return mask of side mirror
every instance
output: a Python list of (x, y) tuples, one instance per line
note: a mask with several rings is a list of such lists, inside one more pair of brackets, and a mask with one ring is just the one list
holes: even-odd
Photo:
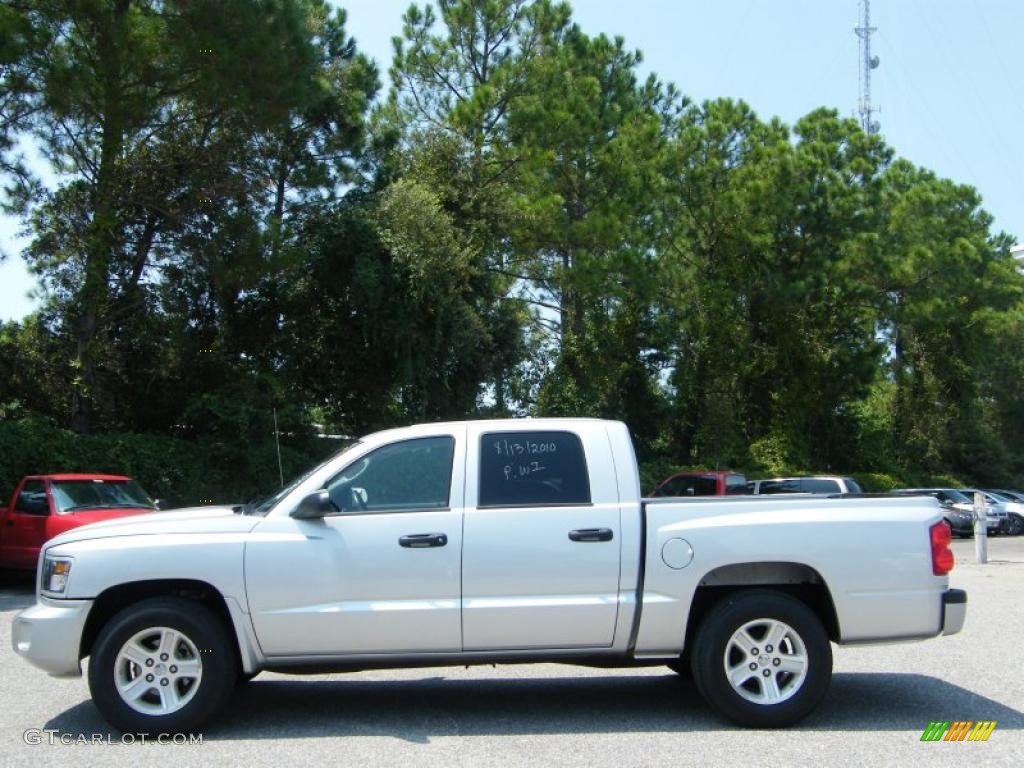
[(154, 499), (153, 502), (154, 509), (158, 511), (162, 511), (162, 506), (165, 500), (159, 499)]
[(330, 496), (327, 490), (321, 489), (310, 494), (303, 498), (290, 514), (290, 517), (297, 519), (319, 519), (323, 517), (327, 514), (334, 511)]

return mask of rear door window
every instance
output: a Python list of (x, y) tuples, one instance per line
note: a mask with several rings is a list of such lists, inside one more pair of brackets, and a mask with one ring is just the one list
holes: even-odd
[(494, 432), (481, 434), (480, 452), (479, 507), (499, 507), (545, 505), (572, 505), (589, 504), (591, 500), (589, 478), (583, 446), (578, 435), (570, 432), (554, 431), (537, 431), (533, 432)]

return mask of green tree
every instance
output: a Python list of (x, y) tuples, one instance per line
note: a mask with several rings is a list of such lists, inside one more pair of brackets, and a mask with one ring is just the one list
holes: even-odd
[[(41, 95), (36, 63), (30, 53), (50, 45), (51, 40), (47, 30), (35, 25), (32, 13), (28, 8), (5, 4), (0, 7), (0, 173), (4, 178), (3, 196), (0, 201), (7, 211), (22, 211), (38, 190), (17, 149), (19, 137), (29, 129), (40, 107)], [(0, 252), (0, 261), (6, 255)]]
[[(97, 404), (107, 404), (118, 338), (145, 335), (124, 327), (128, 319), (156, 305), (157, 268), (188, 270), (203, 260), (193, 257), (214, 242), (210, 231), (234, 230), (228, 237), (251, 245), (269, 229), (271, 243), (279, 243), (284, 198), (291, 178), (324, 172), (325, 163), (301, 163), (296, 146), (305, 141), (307, 150), (340, 156), (347, 142), (359, 139), (359, 118), (373, 89), (372, 69), (358, 60), (342, 29), (343, 16), (331, 15), (320, 0), (284, 0), (271, 4), (229, 0), (201, 4), (108, 0), (63, 6), (28, 2), (26, 14), (48, 45), (35, 45), (23, 55), (24, 66), (38, 73), (41, 85), (32, 122), (34, 133), (55, 161), (73, 173), (72, 180), (48, 197), (32, 218), (37, 236), (29, 255), (57, 293), (65, 296), (62, 319), (74, 340), (76, 368), (70, 424), (79, 433), (93, 430), (98, 420)], [(265, 222), (252, 193), (273, 172), (273, 219)], [(238, 275), (247, 271), (231, 262), (225, 282), (242, 290)], [(219, 252), (211, 261), (245, 260), (245, 251)], [(230, 302), (226, 288), (220, 291), (221, 307)]]
[[(919, 467), (931, 473), (952, 471), (991, 481), (1005, 473), (1013, 444), (1003, 443), (998, 419), (1003, 406), (990, 401), (991, 370), (1006, 371), (1007, 339), (999, 330), (1014, 326), (1010, 312), (1020, 305), (1022, 282), (1009, 253), (1010, 238), (991, 235), (991, 217), (980, 208), (980, 199), (973, 189), (936, 176), (905, 161), (897, 161), (886, 174), (885, 225), (882, 235), (887, 260), (881, 283), (886, 301), (885, 325), (892, 340), (891, 375), (895, 385), (891, 431), (897, 459), (904, 467)], [(1003, 402), (1012, 409), (1006, 390), (1000, 387)]]
[(776, 195), (773, 169), (783, 164), (791, 152), (786, 129), (778, 123), (763, 125), (745, 104), (724, 100), (686, 109), (672, 123), (664, 174), (669, 183), (659, 202), (659, 249), (663, 282), (655, 299), (672, 330), (663, 351), (670, 357), (672, 404), (668, 438), (671, 452), (684, 463), (707, 463), (715, 466), (744, 463), (748, 444), (762, 435), (771, 419), (763, 413), (764, 401), (748, 402), (753, 393), (746, 383), (769, 347), (765, 332), (753, 323), (753, 292), (772, 276), (772, 218), (765, 199)]
[(517, 265), (509, 247), (509, 232), (518, 213), (513, 204), (520, 158), (508, 146), (508, 118), (511, 103), (530, 87), (524, 72), (535, 54), (541, 30), (565, 22), (569, 9), (544, 2), (529, 4), (523, 0), (443, 0), (435, 13), (432, 6), (411, 6), (404, 16), (403, 37), (395, 39), (391, 95), (380, 121), (395, 126), (401, 157), (384, 164), (382, 177), (387, 180), (407, 176), (435, 194), (475, 262), (470, 278), (481, 325), (481, 341), (486, 350), (483, 359), (489, 361), (482, 383), (493, 399), (492, 411), (502, 415), (508, 410), (507, 384), (526, 352), (521, 329), (529, 318), (526, 308), (530, 303), (515, 292)]
[(815, 467), (844, 472), (853, 462), (845, 441), (836, 438), (854, 430), (852, 406), (865, 397), (885, 350), (878, 337), (878, 297), (873, 278), (878, 266), (877, 230), (880, 224), (882, 175), (892, 153), (877, 137), (864, 134), (852, 119), (840, 119), (833, 110), (819, 110), (798, 121), (794, 129), (797, 139), (789, 164), (782, 164), (776, 177), (776, 199), (783, 207), (770, 212), (773, 223), (771, 274), (766, 284), (756, 284), (750, 304), (757, 307), (753, 327), (764, 327), (771, 336), (771, 358), (758, 367), (749, 385), (752, 390), (769, 392), (776, 404), (773, 428), (784, 431), (796, 451), (813, 460)]
[[(537, 393), (540, 412), (571, 414), (593, 413), (602, 401), (611, 401), (597, 385), (607, 339), (602, 334), (618, 326), (608, 318), (645, 294), (652, 284), (648, 257), (652, 243), (647, 223), (661, 188), (659, 162), (663, 144), (661, 109), (676, 97), (652, 77), (641, 83), (636, 74), (641, 55), (625, 50), (623, 39), (590, 38), (576, 26), (561, 24), (544, 30), (536, 57), (528, 64), (526, 75), (530, 88), (512, 102), (509, 121), (510, 149), (522, 159), (516, 201), (521, 213), (512, 237), (518, 273), (528, 292), (544, 310), (557, 312), (557, 319), (549, 324), (556, 349), (554, 366)], [(651, 374), (636, 356), (634, 373)]]
[(879, 300), (871, 276), (879, 256), (873, 232), (878, 223), (880, 174), (888, 161), (889, 152), (877, 139), (862, 134), (854, 123), (822, 109), (797, 122), (794, 138), (780, 122), (763, 123), (742, 103), (717, 100), (685, 112), (675, 124), (668, 171), (674, 194), (665, 197), (663, 247), (669, 291), (667, 310), (678, 327), (672, 382), (675, 391), (671, 443), (685, 460), (719, 465), (767, 462), (796, 468), (841, 469), (855, 460), (844, 441), (835, 439), (854, 427), (853, 406), (865, 396), (884, 351), (876, 336)]

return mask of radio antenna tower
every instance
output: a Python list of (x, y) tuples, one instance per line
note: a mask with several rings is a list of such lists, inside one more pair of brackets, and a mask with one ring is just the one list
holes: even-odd
[(859, 39), (860, 58), (859, 79), (859, 97), (858, 112), (862, 128), (867, 134), (877, 134), (880, 129), (880, 124), (872, 118), (873, 113), (880, 112), (879, 108), (873, 106), (871, 102), (871, 72), (879, 66), (880, 61), (877, 56), (872, 56), (871, 49), (871, 35), (878, 30), (870, 25), (870, 0), (860, 0), (860, 17), (858, 25), (854, 29), (855, 33)]

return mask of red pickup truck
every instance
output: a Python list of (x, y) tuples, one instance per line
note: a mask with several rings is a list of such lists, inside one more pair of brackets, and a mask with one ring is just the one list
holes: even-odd
[(135, 481), (125, 476), (97, 474), (52, 474), (27, 476), (18, 484), (9, 507), (0, 508), (0, 568), (19, 569), (35, 569), (41, 546), (48, 540), (77, 526), (154, 511), (156, 504)]

